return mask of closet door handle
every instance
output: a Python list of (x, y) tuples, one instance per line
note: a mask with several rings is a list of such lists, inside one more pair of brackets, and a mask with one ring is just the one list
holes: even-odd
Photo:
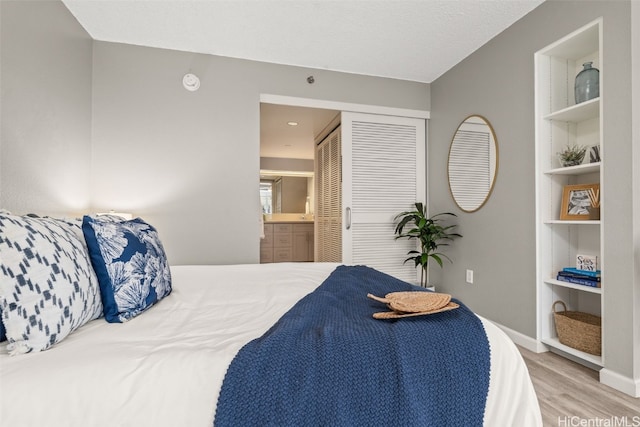
[(349, 230), (351, 227), (351, 209), (352, 208), (348, 207), (346, 209), (346, 230)]

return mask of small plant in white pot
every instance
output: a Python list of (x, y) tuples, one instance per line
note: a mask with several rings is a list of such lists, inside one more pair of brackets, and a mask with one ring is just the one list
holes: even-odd
[(427, 287), (427, 276), (429, 259), (433, 259), (443, 268), (443, 258), (452, 262), (450, 258), (444, 254), (438, 251), (439, 247), (444, 246), (449, 246), (446, 242), (458, 237), (463, 237), (458, 233), (452, 231), (457, 225), (441, 225), (442, 216), (456, 216), (454, 213), (446, 212), (437, 214), (427, 218), (426, 206), (418, 202), (415, 205), (415, 210), (403, 212), (395, 216), (397, 223), (395, 231), (396, 236), (396, 240), (401, 238), (412, 239), (417, 239), (420, 243), (420, 250), (411, 250), (406, 254), (410, 256), (403, 262), (413, 261), (416, 268), (421, 267), (420, 286)]
[(561, 152), (557, 153), (561, 163), (563, 167), (576, 166), (582, 164), (585, 154), (587, 150), (587, 147), (580, 145), (567, 145)]

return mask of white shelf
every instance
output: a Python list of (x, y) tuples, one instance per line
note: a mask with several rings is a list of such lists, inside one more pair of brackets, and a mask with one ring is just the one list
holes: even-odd
[(550, 175), (580, 175), (599, 172), (601, 163), (597, 162), (598, 163), (591, 163), (583, 164), (575, 166), (563, 167), (549, 170), (543, 173)]
[(551, 285), (559, 286), (563, 287), (577, 290), (597, 294), (602, 294), (602, 288), (598, 288), (581, 285), (575, 284), (554, 279), (548, 279), (544, 282)]
[(557, 220), (553, 219), (555, 220), (545, 220), (544, 222), (545, 224), (566, 225), (600, 225), (602, 221), (598, 220)]
[(600, 98), (596, 98), (559, 110), (544, 116), (544, 119), (551, 120), (578, 123), (593, 118), (598, 117), (600, 109)]
[(601, 367), (603, 366), (602, 357), (591, 354), (577, 350), (571, 347), (565, 345), (561, 343), (558, 338), (552, 337), (541, 339), (541, 341), (545, 344), (561, 351), (593, 364)]

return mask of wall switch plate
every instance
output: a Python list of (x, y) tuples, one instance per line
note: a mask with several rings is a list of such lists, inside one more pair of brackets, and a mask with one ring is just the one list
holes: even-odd
[(470, 284), (473, 284), (473, 270), (467, 269), (466, 272), (466, 282)]

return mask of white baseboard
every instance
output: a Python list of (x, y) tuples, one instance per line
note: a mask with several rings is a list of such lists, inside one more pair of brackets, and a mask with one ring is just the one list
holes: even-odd
[(640, 379), (635, 380), (617, 373), (606, 368), (603, 368), (600, 372), (600, 382), (624, 393), (636, 397), (640, 397)]
[(537, 340), (519, 332), (493, 321), (490, 321), (498, 327), (516, 344), (526, 349), (535, 353), (540, 353), (549, 351), (548, 347), (542, 343)]

